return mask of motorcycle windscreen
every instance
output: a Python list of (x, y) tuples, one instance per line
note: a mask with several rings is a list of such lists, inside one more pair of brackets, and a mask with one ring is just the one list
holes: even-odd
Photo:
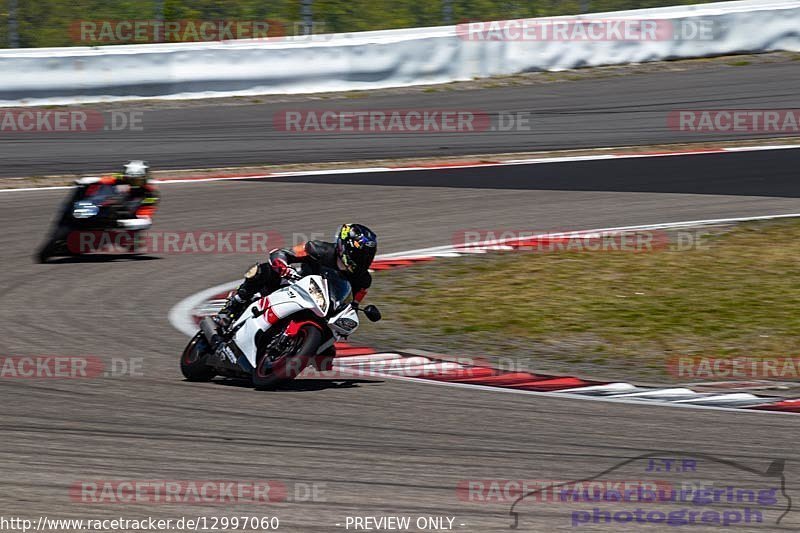
[(346, 305), (352, 302), (353, 298), (352, 287), (350, 283), (333, 270), (327, 269), (322, 272), (322, 276), (326, 279), (329, 293), (329, 298), (331, 302), (330, 309), (328, 314), (331, 315), (339, 311)]
[(101, 204), (110, 199), (119, 199), (121, 195), (117, 188), (111, 185), (103, 184), (92, 184), (87, 187), (86, 192), (83, 196), (83, 200), (90, 200), (97, 205)]

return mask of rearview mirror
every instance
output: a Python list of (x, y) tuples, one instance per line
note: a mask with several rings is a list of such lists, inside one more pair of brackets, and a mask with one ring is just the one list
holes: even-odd
[(368, 305), (362, 309), (365, 315), (371, 322), (375, 322), (380, 321), (382, 317), (380, 311), (376, 306), (372, 305)]

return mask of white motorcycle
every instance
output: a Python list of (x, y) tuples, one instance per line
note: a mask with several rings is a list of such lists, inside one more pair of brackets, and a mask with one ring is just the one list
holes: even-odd
[(211, 317), (205, 317), (200, 323), (200, 330), (189, 343), (181, 357), (181, 371), (188, 381), (209, 381), (217, 375), (240, 378), (249, 376), (257, 389), (269, 389), (295, 378), (310, 364), (322, 370), (330, 370), (334, 342), (348, 338), (359, 326), (358, 311), (362, 311), (369, 320), (375, 322), (381, 319), (380, 311), (372, 304), (361, 309), (353, 297), (351, 285), (334, 270), (323, 268), (319, 274), (292, 277), (290, 284), (264, 297), (259, 294), (229, 326), (223, 327)]

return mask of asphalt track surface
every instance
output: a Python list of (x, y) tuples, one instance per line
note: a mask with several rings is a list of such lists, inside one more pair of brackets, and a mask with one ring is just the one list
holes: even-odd
[[(0, 192), (2, 268), (0, 274), (1, 355), (95, 355), (108, 362), (112, 357), (141, 360), (142, 376), (77, 380), (4, 379), (0, 385), (0, 509), (4, 516), (97, 518), (114, 517), (279, 516), (282, 531), (340, 531), (348, 516), (455, 516), (455, 531), (507, 531), (509, 503), (482, 504), (460, 500), (455, 487), (469, 479), (571, 480), (590, 476), (640, 454), (661, 451), (666, 458), (700, 451), (764, 471), (773, 459), (785, 458), (788, 493), (800, 498), (797, 420), (792, 416), (618, 405), (376, 380), (345, 382), (300, 380), (281, 392), (261, 393), (230, 383), (191, 384), (182, 380), (176, 360), (187, 340), (166, 321), (170, 308), (183, 297), (239, 276), (255, 258), (244, 255), (159, 255), (149, 259), (65, 261), (39, 266), (30, 261), (66, 191)], [(800, 183), (796, 178), (800, 150), (777, 151), (466, 170), (165, 185), (157, 229), (166, 231), (272, 229), (291, 239), (291, 232), (331, 232), (333, 221), (359, 219), (379, 231), (384, 253), (449, 242), (451, 233), (466, 228), (576, 229), (723, 217), (800, 212)], [(283, 480), (292, 492), (303, 484), (318, 484), (319, 501), (274, 504), (90, 504), (70, 500), (68, 487), (82, 480)], [(520, 510), (520, 531), (571, 531), (570, 504), (526, 504)], [(722, 485), (742, 485), (749, 476), (733, 466), (705, 462), (696, 477)], [(582, 525), (581, 530), (658, 531), (668, 527), (631, 524)], [(778, 526), (766, 520), (758, 530), (797, 530), (800, 520), (793, 512)], [(607, 476), (611, 479), (653, 479), (640, 465)], [(382, 323), (363, 327), (391, 327), (391, 316)], [(380, 303), (380, 286), (372, 292), (372, 301)]]
[[(702, 134), (673, 131), (666, 124), (669, 112), (684, 109), (795, 109), (800, 73), (796, 60), (736, 67), (716, 64), (700, 69), (646, 73), (509, 88), (336, 99), (318, 99), (289, 103), (242, 105), (159, 105), (158, 109), (142, 111), (142, 131), (101, 132), (72, 134), (30, 133), (0, 133), (0, 176), (9, 177), (106, 171), (119, 165), (121, 159), (146, 159), (161, 169), (203, 168), (247, 165), (356, 160), (399, 157), (446, 156), (559, 149), (711, 141), (731, 138), (731, 133)], [(329, 110), (449, 109), (481, 112), (496, 116), (498, 112), (523, 113), (530, 119), (530, 128), (520, 131), (493, 131), (456, 133), (287, 133), (273, 127), (273, 114), (287, 110)], [(741, 133), (736, 138), (760, 137), (766, 135)], [(118, 110), (138, 109), (119, 104)]]

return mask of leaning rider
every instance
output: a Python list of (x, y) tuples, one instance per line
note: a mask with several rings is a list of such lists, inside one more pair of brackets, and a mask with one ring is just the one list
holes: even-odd
[(297, 271), (290, 265), (297, 264), (303, 265), (313, 273), (319, 273), (320, 269), (325, 267), (337, 270), (351, 285), (356, 303), (362, 301), (371, 285), (372, 279), (368, 270), (376, 254), (377, 248), (377, 235), (366, 226), (359, 224), (344, 224), (338, 230), (335, 243), (314, 240), (299, 244), (291, 249), (275, 249), (270, 252), (268, 262), (255, 264), (246, 272), (244, 281), (228, 299), (218, 316), (223, 324), (227, 325), (240, 314), (256, 293), (267, 294), (279, 288), (284, 280), (297, 276)]
[(90, 182), (85, 179), (78, 183), (88, 185), (86, 195), (90, 197), (93, 193), (92, 187), (113, 186), (121, 194), (123, 211), (117, 222), (120, 226), (134, 230), (149, 229), (160, 198), (158, 190), (150, 181), (150, 169), (146, 162), (139, 160), (134, 160), (126, 164), (122, 173), (117, 173), (105, 175), (98, 180)]

